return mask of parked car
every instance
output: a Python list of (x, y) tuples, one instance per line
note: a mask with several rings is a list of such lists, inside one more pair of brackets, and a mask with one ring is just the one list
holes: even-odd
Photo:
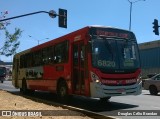
[(144, 84), (145, 80), (147, 80), (151, 78), (157, 74), (155, 73), (151, 73), (153, 74), (149, 74), (147, 75), (147, 79), (143, 79), (142, 80), (142, 87), (144, 87)]
[(0, 81), (2, 84), (5, 79), (6, 77), (6, 67), (0, 67)]
[(150, 78), (156, 75), (156, 73), (151, 73), (153, 74), (148, 74), (147, 77)]
[(160, 74), (158, 74), (154, 76), (145, 80), (144, 81), (144, 86), (143, 86), (145, 90), (149, 90), (150, 94), (153, 95), (157, 95), (158, 93), (159, 91), (160, 93)]

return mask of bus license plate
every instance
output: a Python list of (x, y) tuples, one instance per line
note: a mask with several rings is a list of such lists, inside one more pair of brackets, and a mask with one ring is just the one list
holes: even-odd
[(126, 92), (122, 92), (123, 95), (127, 93)]
[(125, 89), (119, 89), (116, 91), (122, 94), (126, 94), (126, 93)]

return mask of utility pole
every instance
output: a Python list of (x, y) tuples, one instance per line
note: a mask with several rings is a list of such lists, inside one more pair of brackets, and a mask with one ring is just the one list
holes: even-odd
[(145, 1), (146, 0), (141, 0), (133, 1), (133, 2), (129, 0), (128, 1), (130, 4), (130, 14), (129, 25), (129, 29), (131, 32), (131, 28), (132, 18), (132, 7), (134, 3), (141, 1)]

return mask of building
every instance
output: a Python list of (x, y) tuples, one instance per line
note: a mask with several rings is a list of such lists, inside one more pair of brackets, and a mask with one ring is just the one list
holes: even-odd
[(160, 40), (156, 40), (156, 41), (147, 42), (139, 44), (140, 54), (141, 63), (142, 71), (142, 78), (147, 78), (147, 75), (160, 73)]
[(0, 66), (3, 66), (1, 65), (6, 66), (12, 66), (12, 62), (4, 62), (0, 60)]

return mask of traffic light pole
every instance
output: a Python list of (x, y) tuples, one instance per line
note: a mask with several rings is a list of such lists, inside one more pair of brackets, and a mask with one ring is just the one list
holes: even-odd
[(37, 11), (39, 12), (35, 12), (22, 15), (17, 16), (4, 19), (0, 20), (0, 22), (4, 21), (18, 18), (27, 16), (41, 13), (45, 13), (49, 14), (49, 12), (45, 11)]
[(27, 16), (41, 13), (46, 13), (52, 18), (56, 18), (54, 17), (59, 16), (59, 27), (67, 28), (67, 10), (61, 9), (59, 9), (59, 13), (61, 14), (55, 14), (57, 13), (53, 10), (49, 11), (50, 12), (45, 11), (41, 11), (30, 13), (17, 16), (4, 19), (1, 19), (0, 22), (9, 20), (18, 18)]

